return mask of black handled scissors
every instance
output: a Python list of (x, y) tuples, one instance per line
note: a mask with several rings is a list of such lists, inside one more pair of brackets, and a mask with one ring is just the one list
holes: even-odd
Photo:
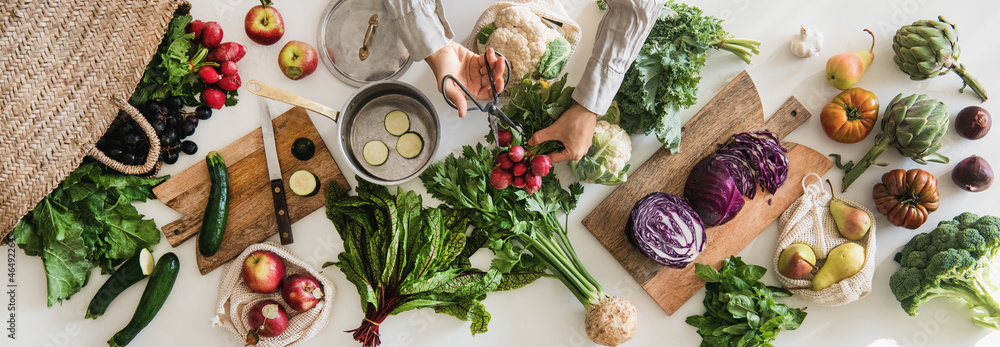
[[(485, 104), (477, 100), (467, 88), (455, 79), (455, 77), (449, 74), (442, 78), (441, 86), (441, 91), (447, 104), (453, 108), (459, 109), (447, 96), (445, 92), (446, 83), (450, 80), (455, 83), (472, 102), (476, 106), (467, 108), (467, 111), (479, 110), (488, 114), (491, 128), (494, 139), (498, 139), (498, 130), (497, 119), (504, 123), (505, 126), (519, 133), (523, 134), (522, 128), (513, 122), (503, 113), (498, 105), (500, 94), (505, 91), (510, 80), (510, 73), (511, 67), (509, 61), (503, 59), (506, 66), (506, 77), (504, 81), (503, 89), (497, 91), (495, 81), (492, 75), (492, 68), (487, 59), (486, 54), (483, 57), (485, 63), (486, 73), (490, 81), (490, 86), (492, 93), (493, 99)], [(505, 58), (500, 52), (495, 52), (497, 57)]]

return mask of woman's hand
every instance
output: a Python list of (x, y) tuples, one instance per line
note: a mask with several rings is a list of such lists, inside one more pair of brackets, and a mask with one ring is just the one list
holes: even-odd
[(587, 153), (591, 145), (597, 118), (597, 114), (588, 110), (579, 104), (575, 104), (566, 111), (549, 127), (536, 131), (529, 140), (528, 144), (534, 146), (549, 140), (560, 141), (565, 147), (563, 151), (549, 154), (550, 159), (554, 162), (560, 162), (568, 160), (579, 160)]
[[(439, 91), (441, 87), (441, 82), (445, 75), (451, 75), (462, 84), (478, 99), (492, 99), (493, 95), (490, 86), (490, 82), (486, 67), (481, 55), (476, 54), (464, 47), (453, 41), (429, 56), (425, 59), (434, 73)], [(495, 83), (496, 90), (501, 90), (504, 85), (503, 75), (506, 67), (504, 59), (496, 56), (491, 47), (486, 53), (488, 63), (489, 62)], [(445, 95), (458, 107), (459, 117), (465, 117), (468, 103), (465, 95), (452, 80), (446, 86)]]

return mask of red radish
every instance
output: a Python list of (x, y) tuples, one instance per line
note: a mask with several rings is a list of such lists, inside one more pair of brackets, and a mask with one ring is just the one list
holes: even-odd
[(513, 162), (520, 162), (524, 159), (525, 155), (525, 149), (518, 145), (512, 145), (508, 151), (508, 155)]
[(499, 131), (498, 132), (498, 139), (497, 139), (499, 147), (506, 147), (510, 145), (513, 139), (513, 136), (511, 132), (506, 130), (501, 130)]
[(204, 27), (201, 34), (201, 41), (202, 45), (209, 49), (213, 49), (219, 46), (223, 37), (223, 31), (220, 25), (217, 22), (211, 21), (204, 24)]
[(497, 156), (497, 160), (496, 161), (498, 166), (503, 169), (508, 170), (513, 166), (513, 163), (510, 158), (507, 152), (503, 152)]
[(511, 183), (513, 179), (512, 175), (509, 172), (498, 167), (495, 167), (492, 171), (490, 177), (490, 182), (496, 189), (501, 190), (506, 189)]
[(513, 179), (513, 186), (517, 188), (522, 188), (522, 190), (525, 186), (525, 178), (522, 176), (518, 176)]
[(213, 83), (217, 82), (223, 78), (212, 66), (202, 66), (198, 72), (200, 77), (204, 82), (209, 83)]
[(229, 61), (236, 63), (244, 57), (246, 53), (246, 49), (243, 45), (233, 42), (226, 42), (211, 50), (204, 60), (208, 61), (221, 63)]
[(529, 173), (525, 174), (525, 186), (524, 190), (529, 194), (533, 194), (539, 190), (542, 184), (542, 177)]
[(220, 80), (218, 81), (217, 85), (224, 90), (230, 91), (237, 90), (241, 85), (241, 80), (239, 74), (235, 74), (233, 75), (229, 75), (225, 76)]
[(194, 33), (193, 41), (198, 42), (202, 35), (203, 29), (206, 23), (200, 20), (199, 20), (195, 20), (190, 22), (185, 31), (189, 33)]
[(225, 92), (214, 85), (209, 85), (202, 91), (201, 96), (206, 105), (212, 108), (216, 109), (220, 109), (225, 106), (225, 102), (226, 98)]
[(539, 155), (534, 157), (531, 161), (531, 169), (532, 173), (538, 176), (545, 176), (549, 174), (551, 166), (551, 159), (546, 155)]
[(231, 61), (226, 61), (220, 64), (220, 72), (225, 76), (233, 75), (238, 73), (238, 70), (236, 65), (235, 62)]
[(513, 165), (512, 171), (515, 177), (516, 176), (523, 176), (528, 170), (528, 166), (523, 162), (518, 162)]

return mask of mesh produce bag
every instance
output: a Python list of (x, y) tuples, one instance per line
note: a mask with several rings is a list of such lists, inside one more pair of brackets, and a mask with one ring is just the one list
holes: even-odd
[[(485, 54), (487, 47), (479, 42), (476, 38), (484, 26), (494, 22), (499, 12), (510, 7), (515, 6), (526, 8), (540, 17), (548, 20), (543, 22), (557, 30), (570, 44), (570, 57), (575, 50), (582, 36), (580, 26), (568, 14), (560, 0), (515, 0), (495, 3), (485, 10), (478, 19), (470, 36), (465, 46), (471, 50), (480, 54)], [(520, 80), (522, 76), (518, 76), (512, 73), (510, 78), (516, 82)]]
[[(252, 306), (261, 301), (271, 299), (281, 304), (289, 317), (287, 329), (277, 337), (262, 337), (256, 346), (265, 347), (298, 346), (319, 333), (327, 326), (335, 292), (334, 283), (282, 247), (270, 242), (251, 245), (225, 267), (220, 284), (216, 311), (216, 315), (212, 320), (212, 325), (225, 328), (239, 341), (244, 341), (250, 329), (248, 325), (248, 312)], [(290, 308), (283, 300), (279, 291), (268, 294), (255, 293), (242, 281), (241, 272), (244, 261), (254, 252), (260, 250), (270, 251), (284, 259), (286, 267), (286, 276), (302, 273), (307, 273), (315, 277), (323, 286), (324, 297), (311, 309), (304, 312), (298, 312)]]
[[(796, 295), (807, 301), (823, 306), (840, 306), (857, 300), (867, 295), (872, 290), (872, 279), (875, 271), (876, 241), (876, 227), (874, 222), (866, 235), (858, 241), (852, 241), (844, 238), (840, 235), (829, 209), (830, 201), (834, 199), (865, 212), (874, 221), (872, 213), (860, 204), (834, 197), (825, 188), (819, 175), (812, 173), (803, 178), (802, 184), (804, 191), (803, 195), (784, 211), (778, 220), (781, 233), (778, 239), (774, 254), (773, 266), (776, 275), (783, 285)], [(802, 279), (789, 279), (776, 270), (781, 250), (794, 243), (804, 243), (812, 246), (817, 257), (817, 268), (821, 268), (825, 261), (826, 255), (834, 248), (846, 242), (856, 242), (865, 248), (866, 259), (861, 271), (851, 277), (834, 284), (828, 288), (820, 291), (809, 289), (816, 270)], [(817, 181), (810, 185), (805, 184), (813, 176)]]

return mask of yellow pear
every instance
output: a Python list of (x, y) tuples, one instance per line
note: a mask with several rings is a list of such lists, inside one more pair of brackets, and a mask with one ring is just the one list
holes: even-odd
[(856, 274), (862, 269), (865, 262), (865, 250), (862, 246), (852, 242), (848, 242), (834, 248), (827, 256), (826, 262), (820, 269), (815, 276), (812, 283), (812, 290), (819, 291), (828, 288), (834, 284), (839, 282)]
[(842, 90), (846, 90), (854, 86), (860, 80), (866, 69), (872, 64), (874, 57), (873, 49), (874, 47), (874, 36), (870, 30), (866, 29), (864, 30), (872, 35), (872, 46), (868, 51), (862, 50), (855, 52), (842, 53), (834, 56), (829, 59), (826, 66), (826, 78), (835, 87)]
[(870, 229), (872, 225), (872, 220), (868, 214), (864, 211), (850, 206), (838, 200), (835, 199), (830, 202), (829, 208), (838, 230), (843, 237), (852, 240), (858, 240), (864, 237)]
[(779, 257), (778, 264), (778, 272), (787, 277), (793, 279), (800, 279), (806, 276), (815, 268), (816, 258), (814, 251), (809, 245), (802, 243), (793, 243), (782, 250)]

